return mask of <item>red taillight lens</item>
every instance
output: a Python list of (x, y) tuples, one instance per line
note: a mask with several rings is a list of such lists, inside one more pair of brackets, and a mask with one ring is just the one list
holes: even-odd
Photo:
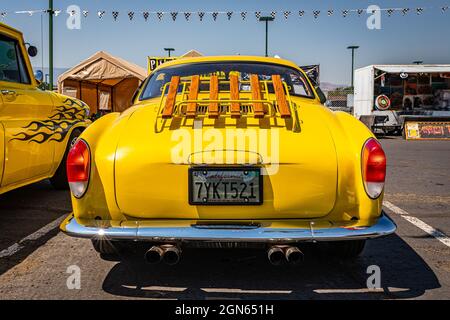
[(375, 138), (371, 138), (367, 140), (364, 146), (362, 154), (362, 167), (363, 179), (366, 191), (370, 198), (374, 199), (379, 197), (383, 190), (385, 181), (386, 173), (386, 157), (384, 152), (379, 142)]
[(67, 157), (67, 175), (70, 188), (75, 197), (79, 198), (83, 195), (87, 188), (90, 172), (90, 153), (89, 148), (86, 142), (82, 140), (78, 140), (75, 144), (70, 150)]

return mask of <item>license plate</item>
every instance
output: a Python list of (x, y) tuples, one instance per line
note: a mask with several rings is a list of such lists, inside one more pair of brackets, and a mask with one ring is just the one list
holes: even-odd
[(189, 168), (189, 203), (193, 205), (258, 205), (263, 203), (262, 194), (262, 177), (260, 168), (199, 168)]

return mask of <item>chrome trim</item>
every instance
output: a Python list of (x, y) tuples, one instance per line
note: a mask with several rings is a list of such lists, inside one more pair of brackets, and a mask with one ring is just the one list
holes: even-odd
[(200, 228), (195, 225), (184, 227), (93, 227), (81, 225), (73, 216), (65, 220), (61, 226), (61, 230), (70, 236), (84, 238), (89, 238), (115, 240), (154, 241), (158, 242), (167, 241), (173, 242), (186, 241), (245, 242), (260, 242), (281, 243), (327, 241), (336, 241), (377, 238), (388, 235), (395, 232), (396, 228), (395, 223), (383, 213), (373, 226), (352, 228), (337, 227), (317, 229), (307, 228), (280, 228), (260, 227), (252, 228), (235, 226), (234, 228), (218, 228), (214, 226), (207, 228), (203, 226)]

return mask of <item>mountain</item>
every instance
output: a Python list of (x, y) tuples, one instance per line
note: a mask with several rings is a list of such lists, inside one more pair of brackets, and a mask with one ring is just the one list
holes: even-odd
[(324, 93), (329, 91), (336, 90), (338, 88), (347, 87), (348, 85), (335, 84), (327, 82), (322, 82), (320, 83), (320, 87)]

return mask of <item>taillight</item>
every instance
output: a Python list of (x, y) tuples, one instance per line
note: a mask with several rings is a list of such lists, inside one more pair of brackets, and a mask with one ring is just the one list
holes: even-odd
[(378, 198), (381, 194), (383, 190), (385, 182), (386, 172), (386, 157), (384, 152), (379, 142), (375, 138), (371, 138), (367, 140), (363, 148), (362, 155), (362, 172), (364, 184), (366, 192), (370, 198), (374, 199)]
[(89, 148), (86, 142), (80, 139), (76, 143), (70, 150), (68, 154), (66, 163), (67, 167), (67, 175), (70, 188), (73, 195), (78, 198), (82, 197), (85, 192), (86, 192), (89, 180), (90, 170), (90, 153)]

